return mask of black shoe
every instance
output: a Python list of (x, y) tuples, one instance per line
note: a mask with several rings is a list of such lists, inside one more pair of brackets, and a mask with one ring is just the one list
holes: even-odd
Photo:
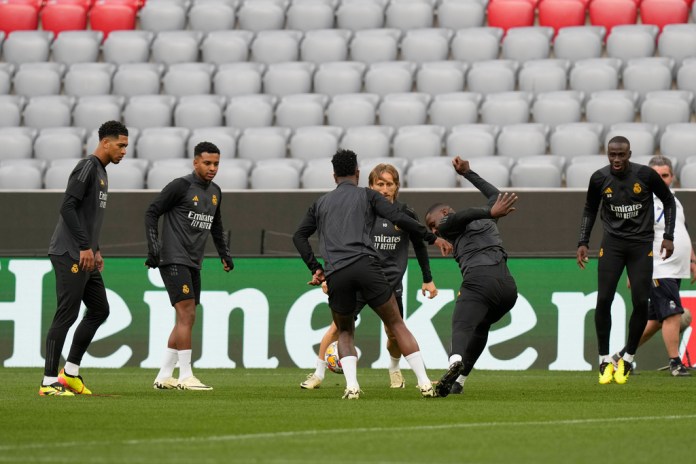
[(449, 369), (442, 377), (436, 386), (436, 391), (437, 395), (441, 397), (445, 397), (449, 395), (463, 367), (463, 363), (461, 361), (457, 361), (451, 365)]
[(670, 370), (671, 375), (676, 377), (679, 376), (689, 376), (691, 375), (686, 368), (682, 363), (678, 363), (670, 362), (669, 370)]
[(450, 394), (461, 394), (463, 391), (463, 385), (460, 383), (455, 381), (450, 390)]

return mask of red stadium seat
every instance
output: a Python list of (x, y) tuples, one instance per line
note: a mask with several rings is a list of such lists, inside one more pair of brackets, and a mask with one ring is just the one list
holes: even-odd
[(144, 6), (145, 2), (144, 0), (96, 0), (96, 2), (93, 2), (93, 5), (98, 4), (119, 5), (123, 5), (128, 6), (132, 8), (136, 11), (140, 9)]
[(488, 26), (493, 27), (499, 27), (506, 31), (510, 28), (515, 27), (519, 27), (532, 26), (535, 18), (535, 8), (533, 3), (527, 0), (496, 0), (488, 5)]
[(41, 9), (42, 8), (44, 4), (44, 0), (3, 0), (2, 3), (17, 4), (21, 4), (33, 6), (37, 11)]
[(83, 7), (85, 10), (89, 10), (93, 6), (94, 2), (93, 0), (47, 0), (45, 5), (54, 4), (64, 4), (77, 5)]
[(26, 4), (20, 4), (0, 3), (0, 30), (8, 34), (14, 31), (21, 30), (35, 30), (38, 26), (38, 11), (34, 6)]
[(115, 30), (131, 30), (135, 29), (136, 21), (136, 10), (129, 6), (114, 4), (101, 4), (97, 3), (90, 11), (90, 22), (92, 30), (102, 31), (106, 40), (109, 33)]
[(658, 26), (661, 32), (664, 26), (668, 24), (683, 23), (687, 23), (688, 19), (689, 9), (684, 0), (643, 0), (640, 7), (641, 20), (643, 24), (649, 24)]
[(52, 32), (56, 35), (65, 30), (82, 30), (86, 29), (87, 23), (87, 11), (85, 7), (81, 5), (73, 4), (49, 3), (41, 11), (41, 21), (43, 29)]
[(586, 7), (582, 0), (543, 0), (538, 7), (539, 15), (539, 24), (542, 26), (548, 26), (553, 27), (556, 34), (560, 28), (574, 26), (580, 26), (585, 25)]
[(613, 26), (625, 24), (635, 24), (637, 19), (637, 4), (632, 0), (593, 0), (590, 4), (589, 8), (590, 14), (590, 21), (592, 25), (604, 26), (607, 32), (607, 36), (609, 35)]

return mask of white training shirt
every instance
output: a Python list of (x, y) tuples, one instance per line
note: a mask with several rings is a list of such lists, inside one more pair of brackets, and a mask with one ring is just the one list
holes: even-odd
[(654, 279), (668, 278), (682, 278), (686, 279), (690, 278), (690, 263), (692, 243), (685, 224), (685, 217), (683, 207), (679, 200), (675, 197), (676, 208), (677, 210), (675, 223), (674, 240), (674, 254), (669, 258), (664, 261), (660, 255), (660, 250), (663, 239), (663, 235), (665, 227), (663, 203), (654, 195), (654, 210), (655, 224), (654, 228), (655, 234), (653, 244), (653, 265), (654, 263), (653, 276)]

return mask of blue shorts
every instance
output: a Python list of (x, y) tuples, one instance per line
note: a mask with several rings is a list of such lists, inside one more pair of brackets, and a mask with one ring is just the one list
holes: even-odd
[(650, 301), (648, 315), (648, 320), (656, 320), (660, 322), (671, 316), (684, 313), (679, 291), (681, 282), (681, 279), (665, 278), (667, 279), (653, 279), (650, 294)]

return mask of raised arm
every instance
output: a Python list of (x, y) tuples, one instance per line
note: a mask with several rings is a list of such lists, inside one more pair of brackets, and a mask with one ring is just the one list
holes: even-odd
[(456, 172), (464, 177), (476, 187), (488, 200), (489, 206), (492, 206), (496, 201), (500, 192), (497, 188), (482, 178), (476, 173), (470, 169), (470, 164), (468, 160), (464, 160), (457, 156), (451, 161)]

